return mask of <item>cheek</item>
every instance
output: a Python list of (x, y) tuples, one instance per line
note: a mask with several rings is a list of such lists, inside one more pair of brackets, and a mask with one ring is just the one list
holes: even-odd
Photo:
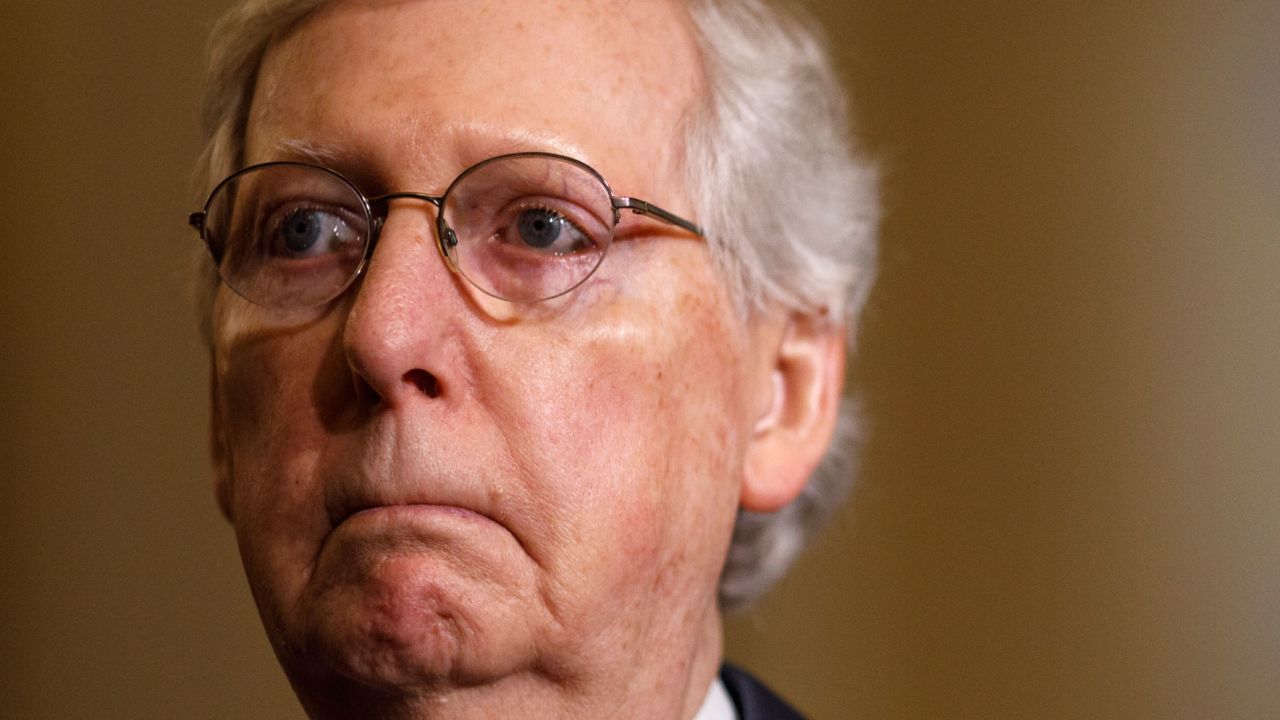
[(318, 362), (320, 353), (300, 353), (300, 344), (263, 341), (242, 343), (234, 348), (218, 366), (220, 400), (224, 431), (234, 468), (235, 496), (245, 501), (263, 494), (286, 493), (299, 489), (295, 483), (277, 481), (298, 476), (296, 465), (307, 465), (317, 444), (316, 439), (324, 434), (325, 419), (320, 406), (314, 401), (316, 388), (323, 386), (323, 362)]
[(265, 614), (270, 616), (273, 596), (291, 596), (301, 591), (307, 570), (328, 527), (322, 486), (315, 478), (326, 426), (335, 421), (332, 410), (342, 405), (336, 389), (350, 388), (350, 381), (339, 382), (328, 347), (335, 332), (324, 320), (283, 331), (258, 328), (242, 317), (219, 322), (215, 354), (220, 429), (229, 459), (230, 505), (237, 538), (250, 582)]
[(714, 588), (731, 532), (736, 510), (744, 434), (737, 420), (741, 417), (739, 383), (731, 343), (718, 344), (707, 339), (729, 337), (715, 330), (714, 315), (684, 327), (699, 330), (666, 332), (639, 346), (628, 344), (609, 349), (615, 359), (605, 367), (625, 367), (625, 358), (636, 358), (635, 346), (646, 348), (634, 373), (610, 377), (609, 391), (599, 396), (595, 412), (616, 422), (617, 444), (601, 444), (596, 461), (615, 468), (625, 456), (634, 471), (619, 487), (609, 488), (613, 510), (613, 551), (603, 559), (610, 567), (618, 591), (640, 584), (646, 592), (632, 595), (653, 602), (688, 594), (691, 588)]
[(520, 450), (530, 493), (539, 496), (550, 526), (558, 528), (576, 561), (592, 565), (601, 576), (615, 576), (614, 583), (629, 583), (654, 574), (685, 563), (686, 553), (708, 568), (718, 569), (720, 549), (727, 541), (736, 505), (742, 443), (740, 378), (737, 373), (738, 330), (721, 306), (694, 291), (673, 296), (665, 306), (635, 308), (621, 302), (612, 314), (567, 329), (559, 336), (510, 345), (522, 360), (506, 366), (503, 383), (482, 379), (482, 384), (504, 388), (492, 400), (509, 445)]
[(259, 310), (238, 299), (225, 299), (225, 292), (215, 315), (215, 366), (221, 425), (239, 470), (245, 471), (258, 464), (279, 466), (282, 459), (291, 459), (316, 445), (315, 438), (324, 435), (327, 427), (340, 423), (353, 387), (343, 360), (340, 345), (341, 320), (337, 313), (303, 315), (267, 323), (257, 316)]

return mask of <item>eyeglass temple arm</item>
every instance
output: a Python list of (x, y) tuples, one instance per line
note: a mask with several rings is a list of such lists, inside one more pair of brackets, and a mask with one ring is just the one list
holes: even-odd
[(641, 215), (648, 215), (686, 230), (701, 237), (703, 233), (701, 228), (695, 224), (646, 201), (628, 197), (617, 197), (613, 199), (614, 209), (627, 209)]
[(188, 223), (190, 226), (198, 231), (203, 232), (204, 224), (206, 217), (206, 213), (202, 211), (190, 213), (188, 217)]

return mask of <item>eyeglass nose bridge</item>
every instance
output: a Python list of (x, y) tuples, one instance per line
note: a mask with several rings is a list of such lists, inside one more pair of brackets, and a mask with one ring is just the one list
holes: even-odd
[[(385, 222), (390, 201), (401, 199), (417, 200), (428, 203), (436, 208), (436, 245), (451, 271), (458, 272), (456, 256), (453, 250), (458, 244), (457, 236), (444, 217), (443, 208), (445, 197), (413, 192), (396, 192), (377, 196), (366, 201), (370, 211), (370, 233), (368, 253), (371, 257), (380, 236), (381, 230)], [(379, 212), (374, 210), (381, 207)]]

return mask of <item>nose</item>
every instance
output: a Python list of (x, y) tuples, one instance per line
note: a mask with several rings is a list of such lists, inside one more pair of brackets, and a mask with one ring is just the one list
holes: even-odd
[(343, 347), (359, 396), (389, 408), (449, 394), (459, 367), (458, 324), (463, 305), (454, 278), (439, 255), (433, 231), (434, 209), (406, 198), (389, 203), (375, 249), (361, 280), (343, 332)]

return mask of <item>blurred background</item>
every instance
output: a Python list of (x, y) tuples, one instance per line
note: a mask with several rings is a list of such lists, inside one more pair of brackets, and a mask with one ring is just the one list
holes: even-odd
[[(863, 323), (851, 377), (869, 420), (861, 477), (849, 507), (775, 594), (728, 627), (728, 652), (816, 718), (1280, 718), (1280, 248), (1280, 5), (1270, 0), (1227, 2), (810, 2), (827, 27), (858, 112), (858, 139), (885, 171), (883, 265)], [(185, 289), (196, 241), (184, 226), (199, 141), (196, 110), (205, 35), (227, 0), (8, 2), (0, 32), (0, 240), (5, 268), (0, 290), (0, 718), (301, 718), (257, 622), (229, 529), (214, 508), (205, 451), (207, 365)]]

